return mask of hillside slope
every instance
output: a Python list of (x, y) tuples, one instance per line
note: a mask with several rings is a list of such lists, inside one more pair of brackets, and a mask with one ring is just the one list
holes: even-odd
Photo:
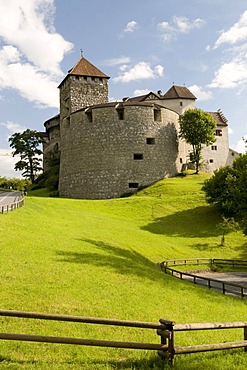
[[(161, 317), (178, 323), (218, 321), (237, 321), (246, 320), (246, 303), (237, 298), (228, 297), (171, 277), (163, 274), (157, 264), (166, 259), (201, 257), (247, 258), (246, 240), (240, 232), (227, 235), (225, 248), (219, 246), (221, 236), (216, 227), (219, 217), (214, 207), (207, 205), (201, 187), (206, 175), (190, 175), (161, 181), (129, 198), (98, 201), (27, 197), (25, 206), (11, 213), (0, 215), (1, 308), (32, 311), (157, 322)], [(19, 369), (78, 369), (79, 364), (84, 369), (134, 369), (157, 368), (160, 364), (156, 353), (136, 351), (67, 347), (52, 345), (48, 347), (44, 345), (3, 342), (2, 357), (7, 369), (12, 365)], [(82, 330), (81, 326), (52, 323), (42, 324), (42, 332), (52, 335), (59, 330), (61, 335), (106, 339), (137, 340), (147, 341), (149, 337), (155, 342), (159, 341), (154, 335), (120, 330), (90, 327)], [(230, 355), (195, 355), (189, 361), (187, 356), (177, 358), (176, 363), (179, 369), (198, 369), (198, 361), (203, 361), (206, 369), (212, 368), (217, 358), (222, 362), (217, 369), (241, 369), (244, 359), (242, 352), (237, 352), (237, 365)], [(5, 319), (1, 331), (39, 333), (39, 323), (27, 321), (17, 322)], [(223, 340), (222, 334), (208, 332), (202, 336), (205, 342)], [(195, 343), (197, 336), (188, 338), (181, 334), (181, 345)], [(229, 333), (229, 340), (239, 339), (239, 332)]]

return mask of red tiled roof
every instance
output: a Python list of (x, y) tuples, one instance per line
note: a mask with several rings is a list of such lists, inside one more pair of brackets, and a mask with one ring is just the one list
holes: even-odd
[(196, 100), (197, 98), (193, 95), (189, 89), (183, 86), (178, 86), (174, 85), (163, 95), (162, 99), (191, 99)]
[(96, 67), (86, 59), (83, 57), (80, 58), (80, 59), (72, 69), (68, 71), (69, 76), (70, 75), (74, 75), (87, 76), (95, 77), (110, 78), (102, 72)]

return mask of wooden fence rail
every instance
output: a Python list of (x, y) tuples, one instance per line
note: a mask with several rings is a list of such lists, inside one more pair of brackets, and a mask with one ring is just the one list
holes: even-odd
[(24, 196), (22, 197), (17, 201), (16, 202), (5, 205), (0, 206), (0, 211), (3, 215), (4, 212), (8, 212), (18, 208), (24, 205)]
[(242, 298), (247, 297), (247, 287), (240, 284), (237, 284), (211, 278), (205, 277), (191, 273), (177, 270), (168, 266), (196, 265), (200, 265), (205, 264), (212, 266), (213, 265), (224, 265), (239, 266), (237, 267), (243, 266), (243, 267), (247, 266), (247, 260), (242, 260), (207, 259), (183, 259), (178, 260), (170, 260), (161, 262), (160, 266), (163, 271), (181, 279), (186, 279), (190, 278), (196, 284), (204, 282), (203, 286), (207, 286), (209, 289), (212, 288), (222, 291), (223, 295), (228, 293), (240, 296)]
[[(160, 319), (158, 323), (145, 322), (97, 318), (78, 316), (49, 314), (6, 310), (0, 310), (0, 316), (20, 318), (46, 320), (54, 320), (64, 322), (73, 322), (90, 324), (113, 325), (117, 326), (147, 329), (156, 329), (156, 333), (160, 336), (160, 344), (152, 343), (129, 342), (102, 340), (95, 340), (91, 339), (51, 336), (9, 333), (0, 333), (0, 340), (36, 342), (65, 344), (106, 347), (144, 350), (156, 350), (160, 356), (170, 364), (172, 364), (175, 355), (181, 354), (230, 349), (243, 347), (247, 352), (247, 321), (233, 322), (228, 322), (181, 324), (177, 324), (168, 320)], [(175, 345), (175, 333), (183, 331), (204, 330), (229, 329), (239, 329), (244, 328), (244, 337), (242, 341), (218, 343), (214, 344), (200, 344), (193, 346), (181, 346)]]

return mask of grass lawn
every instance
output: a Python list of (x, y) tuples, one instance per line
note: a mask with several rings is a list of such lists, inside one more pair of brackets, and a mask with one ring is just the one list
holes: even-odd
[[(164, 274), (159, 270), (158, 263), (166, 259), (187, 258), (247, 258), (247, 240), (240, 232), (226, 235), (226, 246), (220, 247), (221, 235), (215, 226), (220, 220), (215, 208), (206, 204), (201, 187), (204, 180), (208, 175), (200, 174), (163, 180), (129, 198), (95, 201), (37, 197), (28, 196), (24, 207), (7, 214), (0, 214), (0, 259), (1, 309), (7, 309), (131, 320), (157, 322), (161, 318), (183, 323), (219, 321), (246, 321), (246, 301), (220, 294)], [(7, 369), (139, 369), (160, 369), (163, 365), (156, 352), (49, 344), (2, 341), (0, 345), (0, 369)], [(66, 323), (7, 318), (0, 317), (2, 332), (68, 336), (96, 339), (138, 341), (160, 343), (155, 331)], [(174, 369), (197, 370), (201, 365), (206, 369), (245, 369), (247, 356), (242, 350), (176, 356)], [(243, 330), (208, 331), (191, 334), (180, 333), (176, 334), (176, 344), (185, 345), (243, 340)]]

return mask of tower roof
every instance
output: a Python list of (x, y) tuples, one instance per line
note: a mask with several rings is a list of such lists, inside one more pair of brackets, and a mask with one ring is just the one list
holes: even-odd
[(193, 95), (189, 89), (183, 86), (179, 86), (173, 85), (163, 96), (162, 98), (165, 99), (189, 99), (196, 100), (197, 98)]
[(69, 76), (70, 75), (74, 75), (87, 76), (96, 77), (109, 78), (108, 76), (101, 71), (86, 59), (83, 57), (80, 58), (80, 59), (72, 69), (68, 71)]
[(68, 77), (69, 76), (83, 76), (94, 77), (105, 78), (109, 79), (110, 77), (105, 74), (96, 67), (86, 59), (83, 57), (82, 56), (72, 69), (69, 70), (67, 75), (62, 81), (59, 85), (58, 88), (60, 88), (63, 83)]

